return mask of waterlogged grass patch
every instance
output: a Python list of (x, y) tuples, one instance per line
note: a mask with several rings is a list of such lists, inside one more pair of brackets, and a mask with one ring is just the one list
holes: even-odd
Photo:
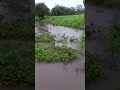
[(55, 36), (47, 34), (41, 34), (43, 35), (36, 36), (35, 39), (36, 42), (42, 42), (47, 43), (54, 42), (55, 41), (54, 37), (55, 39)]
[(35, 47), (35, 55), (36, 61), (43, 62), (68, 62), (78, 59), (78, 55), (76, 51), (74, 49), (66, 47), (67, 46), (61, 46), (63, 47), (58, 46), (54, 46), (44, 47), (43, 45), (37, 44)]
[(78, 38), (78, 43), (80, 47), (81, 48), (85, 48), (85, 37), (83, 35), (79, 40)]

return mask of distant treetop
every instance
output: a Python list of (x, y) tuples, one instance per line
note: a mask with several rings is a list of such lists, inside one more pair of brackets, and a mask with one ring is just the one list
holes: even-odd
[(96, 5), (107, 7), (112, 8), (120, 8), (120, 0), (85, 0), (85, 3), (90, 3)]

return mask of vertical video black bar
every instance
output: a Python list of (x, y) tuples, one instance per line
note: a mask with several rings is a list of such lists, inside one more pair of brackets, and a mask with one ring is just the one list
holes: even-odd
[(120, 45), (119, 40), (120, 42), (120, 31), (119, 33), (120, 27), (120, 1), (116, 0), (85, 0), (85, 5), (86, 9), (85, 13), (86, 31), (86, 74), (85, 72), (86, 78), (86, 90), (119, 90), (120, 88), (120, 77), (119, 79), (120, 73), (120, 48), (119, 50)]
[(0, 0), (0, 90), (35, 90), (35, 60), (34, 45), (35, 29), (34, 31), (35, 24), (34, 17), (35, 5), (35, 1), (33, 0)]

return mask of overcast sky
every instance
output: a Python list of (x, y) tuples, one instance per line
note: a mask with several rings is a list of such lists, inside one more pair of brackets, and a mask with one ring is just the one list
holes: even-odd
[(76, 7), (78, 5), (83, 5), (83, 0), (35, 0), (35, 3), (42, 2), (43, 2), (51, 9), (56, 5), (54, 4), (58, 4), (68, 7)]

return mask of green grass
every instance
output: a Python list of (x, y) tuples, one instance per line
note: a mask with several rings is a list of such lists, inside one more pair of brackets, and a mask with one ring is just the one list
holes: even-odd
[(35, 55), (36, 61), (43, 62), (68, 62), (73, 61), (77, 59), (78, 59), (78, 54), (74, 49), (66, 47), (67, 46), (61, 46), (63, 47), (58, 46), (50, 45), (46, 47), (44, 46), (46, 45), (36, 44), (35, 49)]
[(79, 14), (81, 15), (74, 15), (60, 16), (51, 16), (47, 17), (43, 20), (41, 20), (47, 23), (51, 23), (51, 24), (63, 26), (68, 27), (79, 29), (84, 29), (85, 25), (84, 16), (84, 14)]
[(55, 41), (54, 36), (55, 38), (55, 36), (47, 34), (41, 34), (43, 35), (36, 36), (35, 38), (36, 44), (38, 42), (51, 43)]

